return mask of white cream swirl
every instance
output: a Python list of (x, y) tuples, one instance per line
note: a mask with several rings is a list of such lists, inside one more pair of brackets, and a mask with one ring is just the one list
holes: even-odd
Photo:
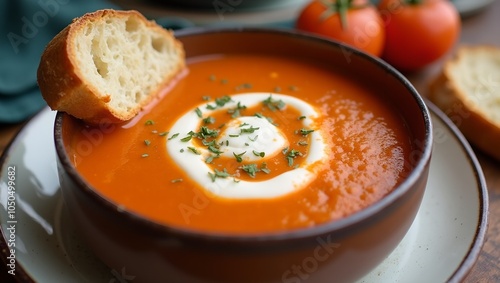
[[(198, 146), (193, 140), (183, 141), (182, 137), (191, 131), (196, 132), (200, 129), (201, 121), (200, 114), (204, 117), (208, 116), (211, 112), (223, 109), (231, 109), (239, 104), (249, 107), (254, 106), (271, 97), (295, 108), (306, 118), (302, 120), (304, 127), (309, 127), (320, 116), (313, 106), (300, 99), (285, 94), (267, 93), (248, 93), (231, 95), (231, 101), (221, 107), (214, 110), (206, 109), (209, 103), (201, 104), (186, 113), (176, 121), (169, 131), (171, 133), (179, 133), (178, 138), (167, 140), (166, 144), (168, 153), (181, 168), (197, 183), (203, 188), (220, 197), (236, 199), (265, 199), (283, 196), (305, 187), (316, 178), (316, 173), (312, 165), (324, 159), (326, 146), (320, 130), (312, 132), (308, 155), (300, 167), (290, 170), (270, 179), (252, 181), (238, 180), (236, 183), (234, 178), (211, 178), (208, 172), (212, 172), (211, 168), (205, 161), (212, 153), (205, 147)], [(221, 144), (220, 148), (221, 154), (230, 157), (237, 153), (245, 161), (255, 161), (257, 156), (254, 152), (262, 153), (266, 158), (270, 158), (281, 152), (289, 143), (282, 131), (266, 119), (253, 116), (243, 116), (232, 119), (217, 138), (217, 142)], [(188, 148), (195, 149), (196, 153), (191, 152)], [(245, 132), (240, 129), (251, 129)], [(258, 159), (263, 161), (262, 157)]]

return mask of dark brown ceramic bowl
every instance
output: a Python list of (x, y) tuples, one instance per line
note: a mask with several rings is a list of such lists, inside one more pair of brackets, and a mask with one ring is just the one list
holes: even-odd
[(296, 282), (350, 282), (363, 276), (379, 264), (400, 242), (412, 223), (419, 208), (426, 185), (431, 154), (432, 138), (430, 116), (423, 100), (409, 82), (394, 69), (382, 61), (338, 43), (291, 31), (245, 28), (241, 29), (206, 29), (181, 32), (176, 35), (183, 43), (188, 57), (217, 53), (238, 52), (277, 54), (327, 62), (367, 82), (374, 88), (385, 89), (382, 99), (395, 105), (409, 130), (414, 147), (407, 161), (412, 170), (408, 177), (386, 197), (365, 209), (343, 219), (311, 228), (271, 234), (251, 235), (211, 234), (161, 225), (122, 209), (102, 196), (83, 180), (72, 164), (68, 155), (69, 141), (74, 131), (75, 119), (63, 113), (57, 113), (55, 125), (55, 141), (58, 157), (60, 178), (64, 200), (88, 245), (102, 261), (115, 270), (126, 270), (126, 274), (134, 277), (134, 282)]

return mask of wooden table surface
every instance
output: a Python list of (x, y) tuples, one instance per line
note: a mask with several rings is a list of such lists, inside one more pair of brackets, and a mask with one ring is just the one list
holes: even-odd
[[(476, 154), (481, 165), (484, 173), (488, 188), (489, 196), (489, 226), (485, 242), (479, 257), (475, 265), (466, 278), (464, 282), (500, 282), (500, 161), (495, 160), (476, 150)], [(459, 44), (488, 44), (495, 45), (500, 47), (500, 1), (496, 1), (485, 10), (465, 18), (462, 22), (462, 32)], [(424, 97), (427, 92), (427, 84), (430, 79), (434, 77), (441, 67), (441, 61), (418, 73), (407, 76)], [(4, 151), (9, 142), (22, 127), (23, 123), (18, 124), (0, 124), (0, 154)], [(0, 282), (15, 282), (7, 276), (5, 268), (2, 264), (0, 267)]]

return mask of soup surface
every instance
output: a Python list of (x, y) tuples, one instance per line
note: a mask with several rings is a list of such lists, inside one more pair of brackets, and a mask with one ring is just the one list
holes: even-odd
[(89, 183), (103, 195), (122, 207), (159, 222), (190, 229), (218, 232), (252, 233), (289, 230), (317, 225), (350, 215), (381, 199), (403, 180), (409, 169), (404, 166), (411, 149), (410, 139), (404, 124), (397, 112), (374, 95), (375, 90), (354, 78), (343, 75), (335, 68), (298, 59), (260, 54), (226, 54), (189, 59), (187, 71), (148, 109), (144, 109), (139, 116), (124, 124), (96, 127), (80, 124), (71, 144), (74, 165)]

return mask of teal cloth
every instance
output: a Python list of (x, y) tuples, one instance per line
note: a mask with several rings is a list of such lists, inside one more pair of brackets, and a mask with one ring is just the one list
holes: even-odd
[(3, 37), (0, 41), (0, 122), (7, 123), (19, 122), (27, 119), (46, 105), (38, 89), (36, 81), (36, 73), (41, 55), (47, 43), (74, 18), (88, 12), (104, 8), (118, 8), (117, 6), (106, 1), (101, 0), (0, 0), (0, 33)]
[[(46, 105), (39, 91), (36, 80), (36, 74), (42, 52), (49, 41), (75, 18), (92, 11), (105, 8), (121, 9), (116, 5), (105, 0), (0, 0), (0, 34), (2, 38), (0, 42), (0, 123), (15, 123), (23, 121), (32, 116)], [(188, 19), (171, 16), (162, 18), (155, 18), (156, 22), (166, 28), (173, 29), (178, 29), (196, 26)], [(288, 27), (292, 26), (289, 21), (266, 25), (273, 27)], [(232, 22), (213, 23), (212, 25), (219, 26), (236, 25)]]

